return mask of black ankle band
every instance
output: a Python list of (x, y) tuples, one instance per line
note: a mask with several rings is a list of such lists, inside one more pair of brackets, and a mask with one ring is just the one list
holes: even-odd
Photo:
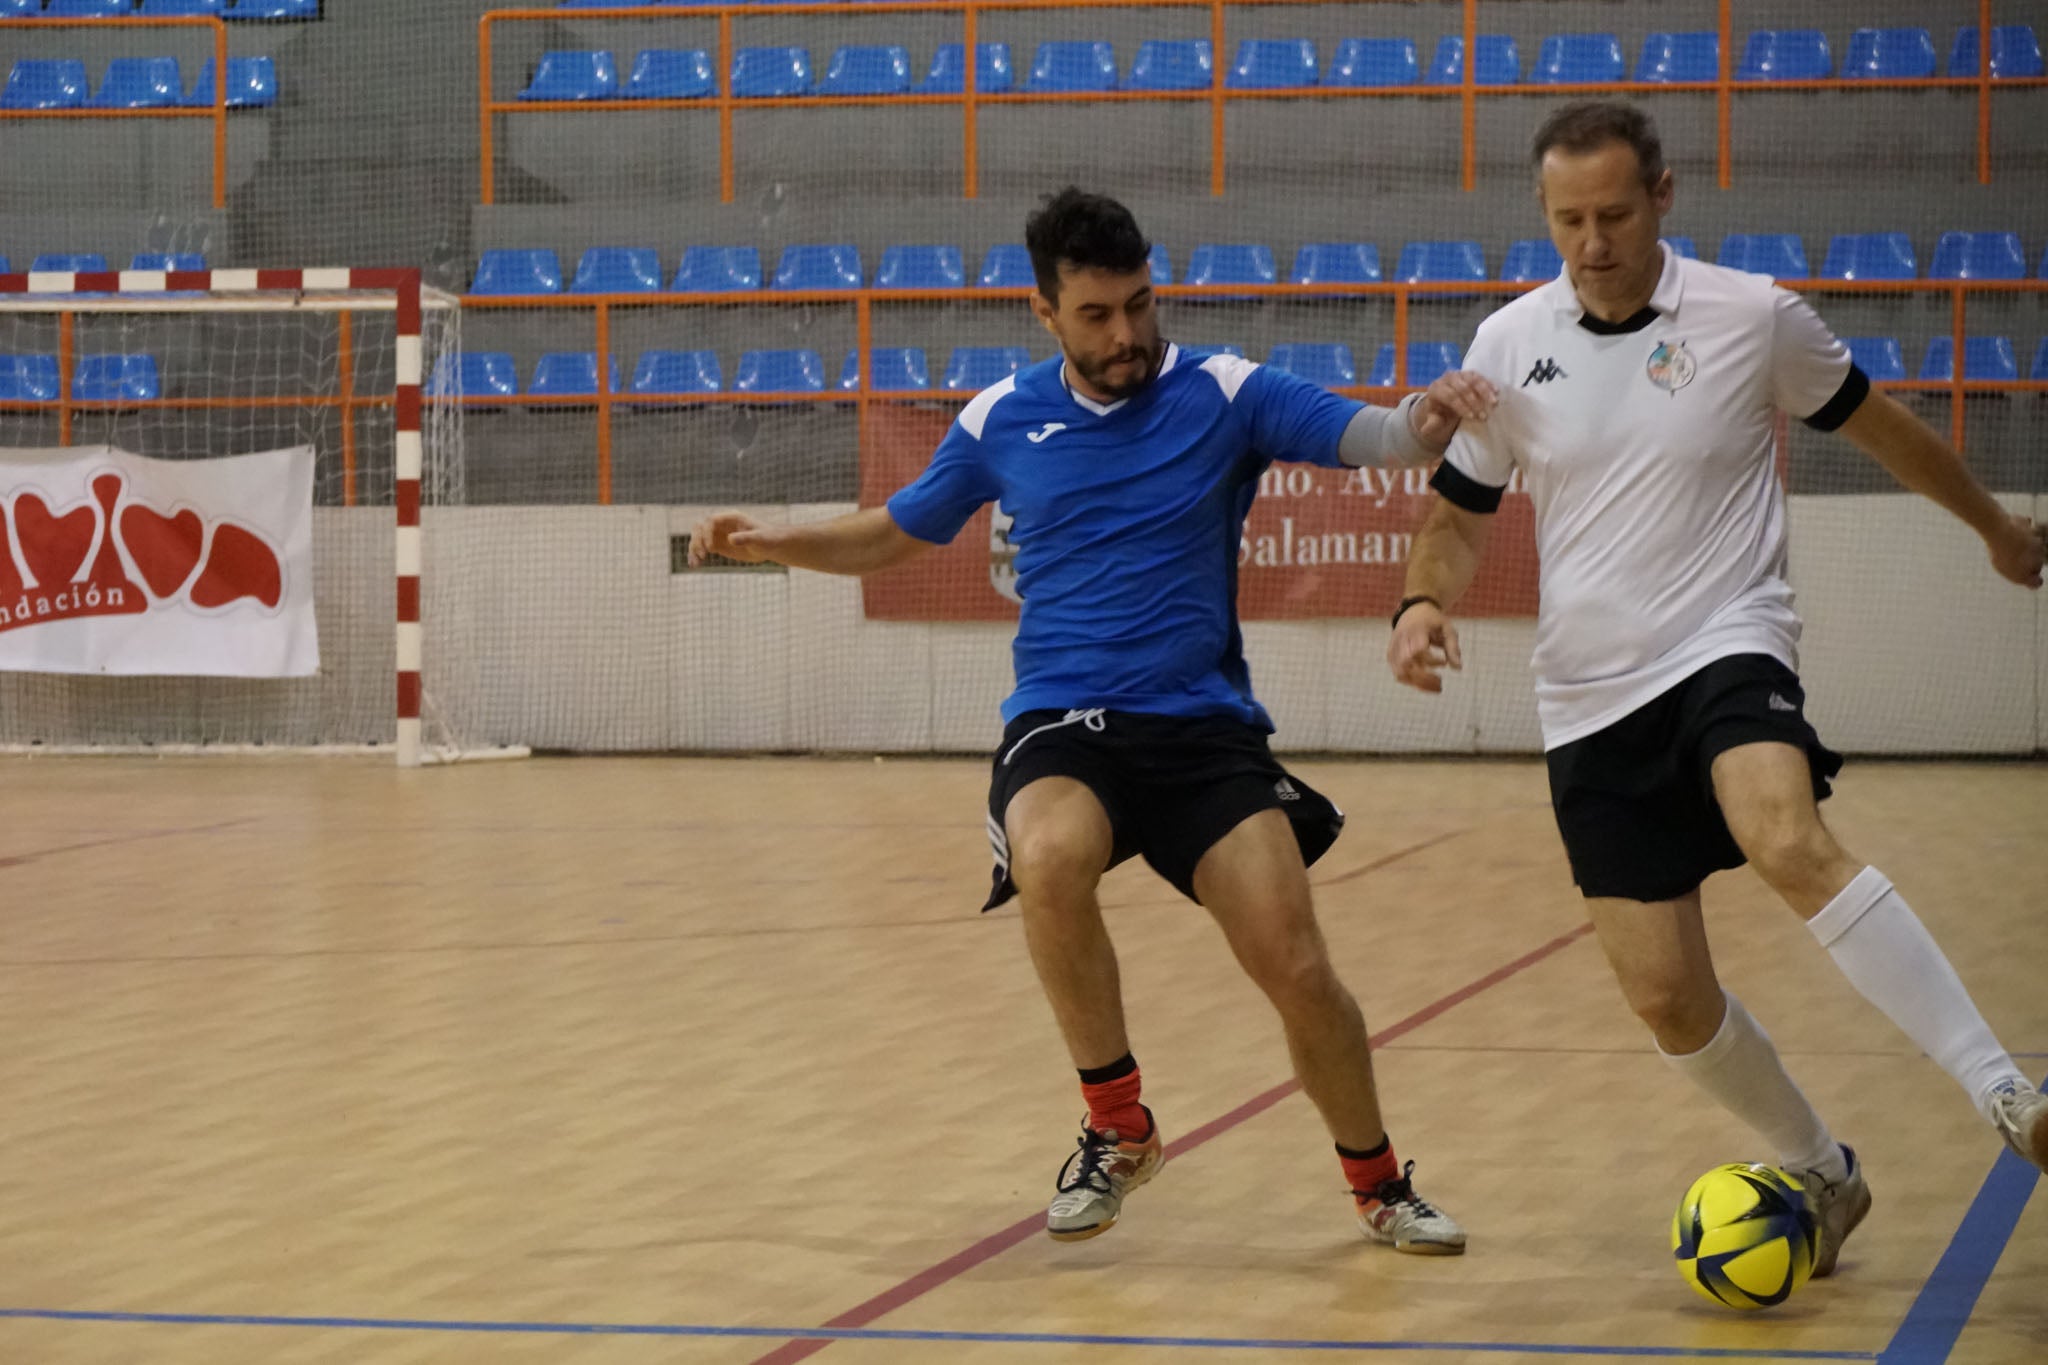
[(1388, 1154), (1391, 1149), (1391, 1140), (1389, 1135), (1383, 1134), (1382, 1140), (1370, 1150), (1360, 1151), (1349, 1149), (1340, 1144), (1334, 1144), (1339, 1157), (1349, 1160), (1368, 1160), (1380, 1158)]
[(1079, 1070), (1080, 1082), (1085, 1085), (1101, 1084), (1121, 1079), (1137, 1072), (1138, 1066), (1133, 1055), (1127, 1052), (1124, 1056), (1103, 1067)]

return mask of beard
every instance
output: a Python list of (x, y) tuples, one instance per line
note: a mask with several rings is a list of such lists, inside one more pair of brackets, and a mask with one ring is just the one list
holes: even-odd
[[(1091, 386), (1119, 401), (1136, 393), (1155, 377), (1165, 349), (1165, 343), (1162, 339), (1155, 341), (1150, 351), (1135, 350), (1125, 355), (1101, 362), (1074, 361), (1074, 366)], [(1143, 362), (1132, 377), (1120, 383), (1111, 383), (1106, 374), (1113, 367), (1134, 359)]]

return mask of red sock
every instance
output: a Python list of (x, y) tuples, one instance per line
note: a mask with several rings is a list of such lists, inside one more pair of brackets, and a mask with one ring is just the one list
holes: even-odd
[(1116, 1131), (1121, 1141), (1142, 1142), (1151, 1136), (1151, 1122), (1140, 1102), (1141, 1074), (1133, 1056), (1128, 1054), (1105, 1067), (1080, 1071), (1081, 1089), (1089, 1110), (1087, 1125), (1096, 1132)]
[(1336, 1149), (1350, 1189), (1356, 1193), (1371, 1194), (1381, 1183), (1400, 1177), (1400, 1168), (1389, 1138), (1384, 1135), (1379, 1145), (1367, 1151), (1354, 1151), (1338, 1145)]

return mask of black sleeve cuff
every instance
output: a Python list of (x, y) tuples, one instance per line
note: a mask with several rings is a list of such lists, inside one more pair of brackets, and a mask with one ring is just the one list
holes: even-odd
[(1491, 514), (1497, 511), (1505, 489), (1476, 481), (1447, 460), (1441, 462), (1431, 481), (1431, 486), (1450, 503), (1466, 511), (1478, 514)]
[(1838, 429), (1864, 402), (1871, 390), (1871, 383), (1866, 373), (1853, 363), (1841, 386), (1832, 398), (1818, 411), (1803, 419), (1806, 425), (1818, 431), (1830, 432)]

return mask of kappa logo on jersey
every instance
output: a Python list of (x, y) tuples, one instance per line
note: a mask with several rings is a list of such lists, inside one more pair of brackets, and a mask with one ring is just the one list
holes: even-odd
[(1062, 430), (1066, 429), (1067, 424), (1059, 422), (1048, 422), (1039, 430), (1027, 433), (1027, 439), (1034, 444), (1042, 443), (1053, 435)]
[(1567, 378), (1568, 374), (1559, 367), (1553, 358), (1545, 358), (1535, 364), (1522, 382), (1521, 387), (1527, 387), (1532, 383), (1543, 384), (1556, 379)]
[(1647, 361), (1646, 374), (1653, 384), (1672, 394), (1690, 383), (1696, 375), (1696, 362), (1683, 341), (1675, 342), (1659, 342)]

